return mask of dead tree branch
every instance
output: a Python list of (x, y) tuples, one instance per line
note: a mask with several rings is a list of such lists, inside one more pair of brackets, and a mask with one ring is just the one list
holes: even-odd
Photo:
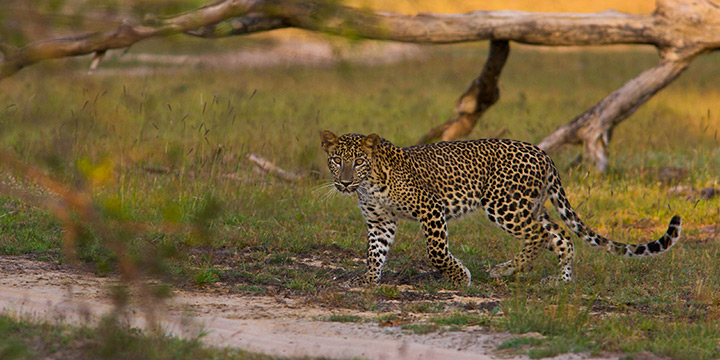
[(289, 27), (282, 19), (259, 13), (249, 14), (243, 17), (234, 18), (221, 22), (207, 25), (185, 32), (186, 34), (204, 38), (217, 38), (240, 35)]
[(538, 146), (551, 154), (557, 152), (567, 145), (583, 145), (584, 149), (583, 156), (593, 164), (599, 172), (606, 170), (608, 164), (607, 149), (614, 127), (633, 113), (650, 98), (680, 75), (689, 66), (689, 59), (674, 61), (661, 61), (657, 66), (645, 71), (635, 78), (629, 81), (573, 120), (569, 123), (560, 127), (540, 142)]
[(248, 154), (247, 156), (248, 160), (255, 164), (261, 171), (272, 174), (285, 181), (290, 182), (298, 182), (302, 177), (298, 175), (285, 170), (279, 167), (270, 161), (258, 155), (254, 154)]

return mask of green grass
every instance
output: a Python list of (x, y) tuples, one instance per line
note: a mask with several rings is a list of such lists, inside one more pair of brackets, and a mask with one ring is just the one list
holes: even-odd
[(6, 198), (0, 198), (0, 254), (7, 255), (14, 255), (31, 253), (52, 258), (60, 255), (61, 230), (57, 221), (50, 215), (26, 205), (19, 201)]
[[(546, 336), (540, 340), (521, 338), (503, 344), (500, 348), (510, 348), (522, 345), (534, 345), (527, 354), (533, 358), (552, 357), (569, 351), (597, 353), (607, 350), (626, 352), (631, 354), (646, 351), (673, 358), (716, 359), (720, 351), (717, 340), (720, 336), (720, 331), (710, 318), (701, 319), (688, 316), (685, 311), (668, 309), (662, 314), (650, 312), (644, 307), (617, 312), (605, 310), (596, 299), (589, 301), (580, 294), (544, 295), (541, 301), (520, 300), (521, 293), (515, 298), (506, 301), (504, 308), (508, 315), (497, 319), (495, 325), (512, 333), (539, 333)], [(592, 314), (595, 310), (599, 314)]]
[(356, 315), (348, 314), (337, 314), (329, 316), (326, 320), (326, 321), (335, 322), (350, 323), (361, 322), (363, 321), (362, 317)]
[(208, 267), (200, 269), (196, 272), (194, 280), (195, 280), (195, 284), (200, 285), (215, 283), (219, 280), (219, 270)]
[(212, 348), (202, 345), (200, 338), (186, 340), (163, 335), (151, 334), (141, 334), (138, 329), (125, 327), (109, 317), (104, 319), (95, 327), (76, 327), (58, 324), (40, 323), (16, 319), (0, 314), (0, 358), (10, 360), (49, 358), (70, 358), (81, 359), (86, 358), (113, 359), (211, 359), (261, 360), (277, 358), (235, 349), (226, 349)]
[(409, 332), (419, 335), (423, 335), (435, 332), (441, 329), (440, 328), (439, 325), (434, 323), (414, 323), (412, 324), (407, 324), (402, 326), (402, 329)]
[[(511, 258), (522, 246), (480, 216), (470, 216), (449, 225), (451, 249), (472, 271), (474, 284), (458, 292), (428, 264), (419, 225), (401, 222), (383, 277), (383, 286), (365, 291), (347, 291), (340, 285), (363, 271), (365, 224), (353, 198), (327, 194), (329, 178), (317, 131), (377, 133), (399, 145), (412, 145), (429, 129), (451, 116), (453, 103), (480, 70), (487, 46), (437, 46), (424, 57), (390, 65), (366, 66), (349, 64), (320, 68), (289, 66), (274, 68), (180, 69), (143, 75), (98, 72), (86, 76), (84, 60), (55, 61), (36, 65), (0, 82), (0, 147), (65, 183), (88, 192), (137, 267), (178, 287), (224, 287), (239, 294), (297, 296), (317, 304), (343, 309), (424, 314), (436, 320), (403, 325), (417, 333), (462, 328), (474, 324), (517, 333), (538, 332), (547, 338), (540, 344), (528, 344), (534, 358), (567, 351), (639, 353), (645, 351), (671, 357), (711, 358), (720, 356), (717, 304), (720, 297), (720, 247), (717, 233), (707, 230), (720, 219), (719, 199), (702, 200), (666, 195), (671, 186), (717, 187), (720, 168), (718, 53), (698, 58), (688, 71), (616, 129), (610, 146), (610, 171), (603, 175), (572, 163), (581, 149), (572, 147), (554, 156), (570, 200), (587, 224), (616, 240), (638, 243), (660, 236), (673, 213), (684, 216), (683, 240), (666, 256), (640, 260), (615, 258), (576, 241), (575, 282), (556, 289), (538, 286), (539, 279), (557, 272), (552, 254), (543, 254), (532, 272), (510, 281), (496, 281), (487, 276), (488, 267)], [(485, 137), (506, 126), (506, 136), (535, 143), (635, 75), (654, 64), (658, 57), (649, 51), (593, 51), (559, 52), (514, 47), (501, 79), (501, 97), (480, 122), (470, 137)], [(7, 195), (0, 196), (0, 254), (25, 254), (62, 261), (62, 224), (49, 214)], [(117, 257), (95, 227), (88, 226), (80, 231), (78, 257), (104, 272), (116, 271)], [(260, 155), (305, 178), (297, 183), (288, 183), (257, 171), (246, 155)], [(44, 194), (33, 182), (2, 169), (0, 182), (37, 194)], [(452, 302), (447, 293), (500, 300), (489, 309)], [(687, 169), (687, 175), (669, 180), (658, 174), (667, 166)], [(109, 60), (101, 69), (126, 68)]]

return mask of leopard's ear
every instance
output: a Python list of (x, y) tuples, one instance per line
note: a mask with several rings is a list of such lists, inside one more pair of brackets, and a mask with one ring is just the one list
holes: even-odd
[(325, 152), (329, 154), (329, 153), (333, 151), (337, 144), (337, 140), (338, 140), (336, 135), (330, 131), (326, 130), (325, 130), (321, 132), (320, 132), (322, 147)]
[(381, 139), (378, 135), (373, 133), (369, 135), (364, 138), (362, 143), (364, 152), (368, 154), (368, 155), (372, 155), (374, 154)]

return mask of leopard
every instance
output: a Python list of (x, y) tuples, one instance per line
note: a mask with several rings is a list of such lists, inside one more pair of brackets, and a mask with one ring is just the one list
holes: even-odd
[(658, 255), (671, 249), (680, 238), (682, 219), (677, 215), (672, 217), (666, 232), (657, 240), (639, 244), (616, 242), (598, 234), (583, 222), (569, 202), (556, 167), (549, 155), (537, 146), (521, 141), (506, 139), (483, 139), (433, 143), (400, 148), (378, 135), (347, 134), (339, 136), (328, 130), (320, 131), (322, 149), (327, 155), (327, 165), (337, 192), (347, 195), (357, 194), (358, 204), (367, 226), (366, 272), (353, 280), (353, 285), (370, 286), (378, 284), (396, 233), (398, 220), (405, 219), (419, 221), (425, 240), (427, 254), (432, 265), (455, 286), (468, 286), (471, 282), (471, 272), (449, 249), (447, 222), (482, 208), (489, 220), (511, 235), (523, 241), (522, 250), (510, 260), (497, 264), (489, 272), (490, 278), (502, 278), (527, 272), (542, 249), (550, 250), (557, 257), (560, 269), (559, 275), (543, 279), (555, 283), (570, 282), (573, 278), (574, 245), (569, 234), (550, 217), (546, 203), (548, 199), (564, 224), (592, 247), (602, 248), (609, 253), (626, 257), (642, 257)]

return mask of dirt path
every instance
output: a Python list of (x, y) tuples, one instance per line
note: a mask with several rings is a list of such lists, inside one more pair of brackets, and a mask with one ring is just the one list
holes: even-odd
[[(462, 331), (437, 332), (425, 335), (410, 334), (393, 327), (381, 327), (375, 322), (341, 323), (316, 320), (338, 313), (329, 310), (300, 303), (297, 299), (232, 295), (213, 295), (178, 291), (162, 316), (163, 326), (168, 332), (181, 337), (194, 337), (201, 331), (208, 333), (202, 339), (209, 345), (235, 347), (268, 354), (295, 357), (312, 356), (342, 359), (357, 357), (371, 359), (487, 359), (509, 358), (495, 352), (498, 345), (514, 335), (489, 333), (480, 327), (466, 328)], [(112, 280), (71, 269), (65, 266), (18, 257), (0, 257), (0, 308), (4, 312), (39, 320), (62, 321), (74, 324), (89, 324), (114, 308), (105, 294)], [(141, 311), (131, 312), (128, 319), (134, 326), (145, 327), (145, 320)], [(582, 355), (562, 355), (559, 359), (582, 359)], [(370, 318), (375, 314), (352, 313)], [(515, 357), (511, 359), (524, 359), (527, 357)]]

